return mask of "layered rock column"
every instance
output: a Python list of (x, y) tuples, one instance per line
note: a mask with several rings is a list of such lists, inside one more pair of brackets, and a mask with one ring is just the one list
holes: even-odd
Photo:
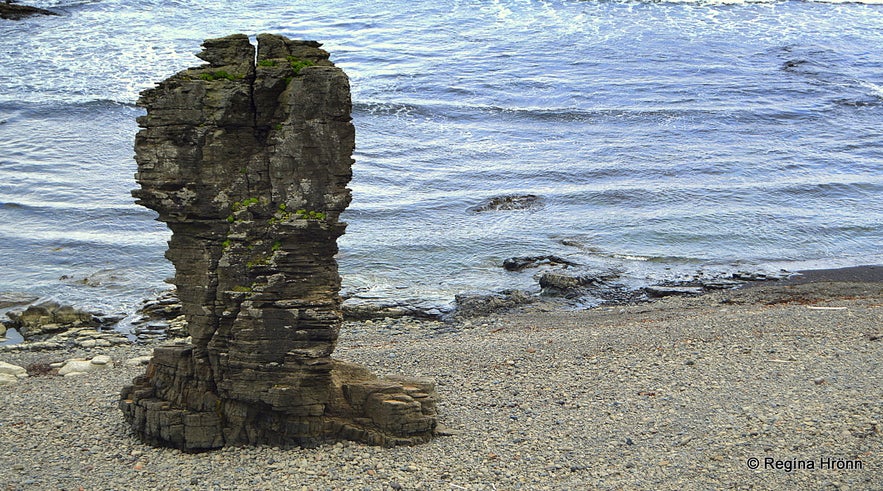
[(296, 41), (268, 34), (258, 36), (257, 53), (245, 34), (205, 41), (199, 57), (209, 64), (182, 71), (142, 94), (139, 104), (147, 109), (135, 142), (139, 204), (155, 210), (173, 232), (166, 255), (176, 267), (175, 282), (193, 343), (158, 347), (147, 372), (123, 390), (120, 407), (137, 434), (150, 443), (197, 451), (238, 444), (308, 445), (344, 438), (385, 446), (426, 442), (436, 429), (434, 384), (428, 379), (378, 379), (364, 368), (330, 359), (341, 324), (336, 240), (346, 227), (338, 218), (348, 204), (354, 139), (348, 79), (316, 42)]

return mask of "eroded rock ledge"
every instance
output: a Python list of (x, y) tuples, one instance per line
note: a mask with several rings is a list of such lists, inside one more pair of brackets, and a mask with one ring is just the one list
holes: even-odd
[(173, 232), (167, 255), (176, 268), (175, 282), (193, 343), (158, 347), (146, 373), (122, 390), (120, 407), (137, 434), (148, 443), (198, 451), (239, 444), (312, 445), (341, 438), (387, 446), (426, 442), (436, 430), (435, 393), (432, 380), (407, 378), (378, 379), (365, 368), (331, 359), (341, 323), (336, 240), (346, 229), (339, 216), (349, 203), (354, 132), (348, 79), (316, 42), (297, 41), (267, 34), (259, 35), (257, 53), (245, 34), (207, 40), (199, 57), (209, 64), (180, 72), (142, 94), (139, 104), (147, 109), (135, 142), (139, 189), (132, 192), (140, 204), (156, 211)]

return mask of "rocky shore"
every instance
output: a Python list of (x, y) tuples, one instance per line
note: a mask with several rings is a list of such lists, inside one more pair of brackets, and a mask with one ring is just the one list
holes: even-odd
[[(86, 347), (79, 343), (48, 351), (19, 350), (0, 353), (0, 361), (25, 369), (0, 389), (0, 487), (7, 489), (428, 489), (880, 489), (883, 485), (883, 398), (883, 285), (876, 276), (827, 276), (700, 295), (665, 297), (650, 303), (569, 312), (532, 304), (519, 313), (490, 315), (448, 322), (403, 318), (345, 323), (340, 335), (337, 356), (383, 374), (412, 373), (437, 380), (440, 421), (448, 435), (424, 445), (387, 449), (345, 442), (308, 449), (282, 450), (270, 447), (235, 447), (195, 455), (140, 444), (116, 408), (120, 387), (138, 373), (158, 342)], [(59, 376), (60, 363), (73, 361), (96, 367), (76, 375)]]

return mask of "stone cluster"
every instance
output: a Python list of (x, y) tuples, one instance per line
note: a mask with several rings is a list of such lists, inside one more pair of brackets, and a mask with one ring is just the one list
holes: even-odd
[(71, 347), (98, 348), (130, 343), (129, 338), (111, 328), (122, 316), (108, 315), (81, 310), (68, 305), (62, 305), (53, 301), (46, 301), (30, 305), (23, 311), (13, 311), (7, 312), (8, 321), (0, 322), (0, 342), (3, 341), (8, 329), (16, 329), (25, 342), (0, 344), (0, 351), (32, 351), (53, 350)]
[(430, 380), (397, 378), (380, 380), (364, 368), (330, 359), (342, 321), (336, 240), (346, 227), (338, 218), (350, 201), (351, 157), (355, 142), (348, 79), (317, 43), (259, 34), (257, 52), (245, 34), (206, 40), (200, 57), (208, 64), (182, 71), (142, 94), (139, 104), (147, 109), (135, 142), (139, 189), (133, 192), (139, 204), (155, 210), (173, 232), (167, 255), (176, 268), (175, 283), (192, 342), (157, 348), (146, 373), (122, 391), (120, 407), (137, 434), (148, 443), (198, 451), (239, 444), (312, 445), (335, 439), (349, 439), (385, 446), (426, 442), (436, 429), (435, 386)]
[(72, 328), (89, 327), (95, 328), (101, 324), (100, 320), (92, 313), (80, 310), (70, 306), (62, 305), (52, 301), (48, 301), (36, 305), (32, 305), (22, 312), (8, 312), (7, 316), (11, 320), (6, 324), (6, 328), (16, 328), (25, 339), (38, 338), (68, 330)]
[(188, 337), (186, 319), (182, 312), (182, 306), (177, 297), (177, 292), (173, 289), (163, 292), (157, 299), (146, 300), (138, 311), (135, 318), (131, 323), (131, 332), (140, 341), (148, 341), (153, 339), (184, 338)]
[(118, 332), (110, 330), (97, 330), (93, 328), (73, 328), (36, 341), (26, 341), (15, 344), (0, 344), (0, 352), (35, 351), (44, 351), (78, 347), (88, 349), (130, 344), (131, 342), (126, 336)]

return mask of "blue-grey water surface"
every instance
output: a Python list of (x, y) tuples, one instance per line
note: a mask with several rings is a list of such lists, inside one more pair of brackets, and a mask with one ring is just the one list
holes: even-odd
[[(133, 205), (133, 148), (137, 93), (177, 71), (201, 63), (193, 56), (204, 38), (265, 32), (321, 41), (352, 80), (357, 143), (353, 196), (339, 258), (346, 288), (385, 298), (421, 298), (445, 303), (457, 292), (537, 287), (530, 273), (509, 273), (499, 267), (505, 257), (556, 253), (594, 269), (622, 271), (623, 282), (634, 285), (702, 273), (849, 266), (883, 261), (883, 5), (868, 3), (775, 2), (455, 1), (262, 1), (248, 2), (117, 0), (78, 2), (32, 1), (64, 15), (0, 22), (0, 291), (23, 291), (105, 311), (128, 311), (163, 288), (173, 269), (163, 257), (168, 233), (152, 212)], [(492, 196), (535, 193), (543, 206), (523, 211), (475, 213), (469, 209)]]

